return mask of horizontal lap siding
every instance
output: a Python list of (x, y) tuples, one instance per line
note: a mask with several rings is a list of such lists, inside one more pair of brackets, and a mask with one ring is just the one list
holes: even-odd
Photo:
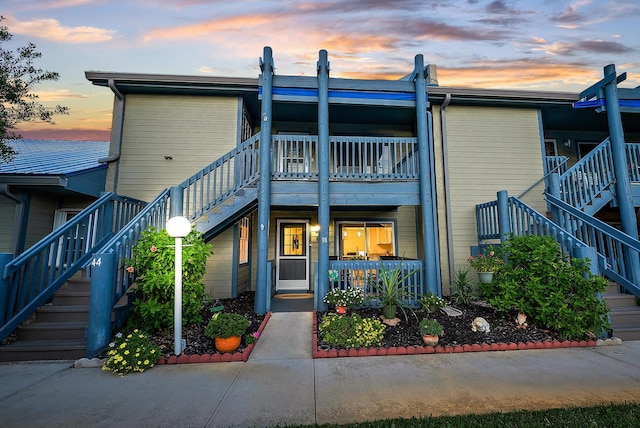
[[(495, 200), (498, 191), (505, 190), (512, 196), (518, 196), (543, 176), (541, 148), (537, 110), (531, 109), (521, 109), (449, 106), (447, 112), (448, 161), (451, 199), (451, 215), (453, 233), (454, 257), (456, 266), (466, 266), (469, 253), (469, 246), (477, 245), (477, 239), (475, 215), (475, 204)], [(534, 208), (542, 212), (546, 209), (540, 188), (532, 191), (525, 200)]]
[(52, 198), (50, 194), (34, 192), (31, 197), (29, 205), (29, 214), (25, 246), (25, 250), (32, 246), (52, 231), (55, 211), (57, 207), (58, 202), (57, 198)]
[(16, 212), (16, 202), (7, 198), (3, 197), (0, 200), (0, 210), (3, 227), (0, 228), (0, 252), (7, 253), (13, 253), (13, 248), (14, 236), (13, 238), (15, 216)]
[(214, 254), (207, 259), (206, 268), (206, 272), (203, 280), (206, 292), (215, 298), (227, 298), (231, 297), (232, 270), (233, 252), (233, 228), (230, 228), (225, 231), (209, 242), (213, 247)]
[[(148, 201), (152, 199), (164, 188), (179, 184), (199, 170), (222, 156), (236, 145), (238, 106), (238, 99), (233, 97), (162, 96), (150, 95), (127, 95), (122, 151), (119, 169), (118, 193)], [(164, 156), (171, 156), (173, 160), (166, 160)]]

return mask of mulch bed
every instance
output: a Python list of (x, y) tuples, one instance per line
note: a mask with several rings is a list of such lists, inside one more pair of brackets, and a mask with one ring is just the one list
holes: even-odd
[[(489, 306), (480, 302), (467, 305), (458, 305), (454, 307), (462, 311), (462, 316), (452, 317), (441, 311), (432, 314), (420, 309), (412, 313), (407, 310), (407, 320), (399, 309), (398, 316), (401, 321), (395, 326), (386, 326), (384, 337), (379, 346), (365, 349), (349, 349), (333, 346), (322, 341), (321, 335), (317, 331), (317, 326), (326, 312), (316, 312), (314, 329), (314, 358), (323, 358), (353, 356), (395, 355), (489, 351), (527, 349), (543, 349), (573, 347), (589, 347), (597, 345), (595, 340), (573, 341), (563, 340), (557, 333), (529, 324), (524, 328), (518, 325), (514, 316), (502, 316)], [(444, 333), (435, 347), (425, 345), (418, 330), (418, 322), (424, 318), (435, 319), (442, 324)], [(486, 333), (472, 330), (471, 326), (475, 317), (483, 317), (490, 325), (490, 332)], [(381, 309), (357, 309), (352, 311), (364, 317), (380, 317)]]
[[(221, 353), (216, 350), (214, 340), (204, 335), (206, 325), (213, 315), (209, 307), (205, 307), (202, 314), (204, 322), (202, 325), (193, 325), (183, 326), (182, 337), (186, 342), (186, 346), (180, 356), (174, 355), (174, 337), (172, 328), (160, 331), (152, 336), (153, 340), (159, 345), (162, 354), (158, 364), (192, 363), (234, 361), (246, 361), (256, 344), (246, 344), (244, 336), (239, 349), (232, 353)], [(251, 322), (245, 334), (261, 333), (265, 326), (270, 315), (259, 315), (254, 313), (254, 292), (246, 292), (233, 299), (217, 299), (216, 305), (223, 305), (226, 312), (243, 314)]]
[[(442, 312), (430, 314), (423, 310), (414, 310), (415, 315), (407, 312), (408, 319), (399, 311), (401, 322), (394, 326), (387, 326), (380, 346), (360, 349), (350, 349), (335, 347), (323, 342), (317, 331), (317, 324), (327, 312), (315, 312), (313, 334), (313, 357), (321, 358), (360, 356), (466, 352), (529, 349), (542, 349), (576, 347), (592, 347), (596, 345), (594, 340), (574, 341), (563, 340), (557, 333), (529, 324), (526, 328), (519, 328), (514, 316), (504, 317), (487, 305), (480, 303), (474, 303), (464, 306), (454, 306), (462, 311), (462, 317), (451, 317)], [(246, 361), (255, 345), (243, 342), (235, 353), (220, 354), (215, 348), (214, 341), (204, 336), (204, 325), (183, 326), (183, 337), (186, 341), (186, 346), (179, 358), (173, 354), (174, 338), (171, 330), (162, 331), (152, 337), (161, 348), (162, 356), (158, 364), (198, 363), (232, 361)], [(219, 299), (218, 304), (223, 304), (226, 312), (241, 313), (251, 321), (247, 333), (262, 332), (271, 314), (260, 315), (254, 314), (254, 292), (247, 292), (234, 299)], [(443, 325), (444, 333), (436, 347), (425, 346), (418, 331), (419, 320), (426, 317), (436, 319)], [(490, 325), (492, 330), (488, 333), (471, 331), (471, 323), (477, 317), (483, 317)], [(358, 309), (353, 311), (364, 317), (378, 317), (381, 313), (381, 309)], [(212, 315), (207, 307), (202, 318), (208, 321)]]

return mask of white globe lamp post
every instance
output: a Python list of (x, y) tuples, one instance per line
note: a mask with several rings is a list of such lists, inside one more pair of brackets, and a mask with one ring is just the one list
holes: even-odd
[(167, 232), (171, 237), (175, 238), (175, 284), (174, 307), (174, 349), (175, 355), (180, 355), (183, 349), (182, 332), (182, 238), (186, 237), (191, 232), (191, 224), (189, 220), (184, 217), (178, 216), (172, 218), (167, 222), (166, 227)]

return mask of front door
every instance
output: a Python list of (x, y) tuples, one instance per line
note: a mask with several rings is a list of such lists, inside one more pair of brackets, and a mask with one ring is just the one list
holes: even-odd
[(308, 221), (304, 220), (278, 220), (278, 230), (276, 258), (276, 290), (309, 290), (309, 274)]

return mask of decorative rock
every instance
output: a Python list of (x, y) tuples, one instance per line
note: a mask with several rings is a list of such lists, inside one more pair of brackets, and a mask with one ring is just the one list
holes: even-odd
[(458, 309), (450, 306), (446, 306), (441, 310), (443, 311), (449, 316), (454, 317), (458, 317), (462, 316), (462, 311), (461, 311)]
[(384, 324), (391, 326), (393, 326), (397, 325), (400, 321), (400, 319), (399, 318), (387, 319), (384, 315), (380, 315), (380, 318)]
[(483, 318), (482, 317), (478, 317), (473, 320), (473, 321), (471, 325), (472, 331), (476, 332), (480, 332), (489, 333), (490, 331), (490, 326), (488, 322)]
[(106, 361), (106, 359), (94, 358), (90, 359), (86, 358), (82, 358), (78, 360), (74, 363), (74, 368), (102, 368)]

